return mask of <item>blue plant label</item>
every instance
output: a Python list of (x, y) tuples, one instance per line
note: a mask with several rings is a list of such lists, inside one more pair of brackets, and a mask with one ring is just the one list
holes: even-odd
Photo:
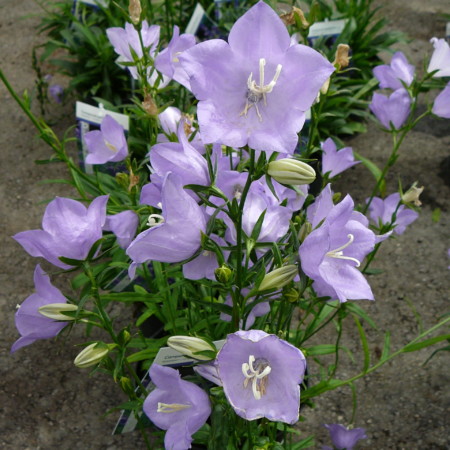
[(329, 21), (317, 22), (312, 25), (309, 30), (308, 38), (312, 40), (322, 37), (338, 36), (343, 30), (347, 22), (347, 19), (341, 19), (339, 20), (333, 20)]

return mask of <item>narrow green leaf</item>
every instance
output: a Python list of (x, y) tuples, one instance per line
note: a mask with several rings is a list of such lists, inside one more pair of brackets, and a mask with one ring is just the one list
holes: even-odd
[(450, 338), (450, 334), (444, 334), (446, 335), (442, 335), (427, 339), (427, 340), (417, 343), (406, 345), (402, 350), (402, 352), (411, 352), (419, 350), (428, 347), (444, 340), (449, 340)]
[(364, 354), (364, 359), (363, 372), (366, 373), (370, 365), (370, 354), (367, 339), (363, 328), (356, 314), (352, 314), (358, 329), (358, 331), (360, 335), (361, 343), (363, 348)]

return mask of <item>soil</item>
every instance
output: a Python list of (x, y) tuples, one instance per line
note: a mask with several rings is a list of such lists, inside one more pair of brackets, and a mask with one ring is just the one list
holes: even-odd
[[(0, 393), (1, 428), (0, 449), (128, 449), (145, 448), (137, 432), (119, 436), (110, 436), (118, 413), (104, 414), (125, 400), (117, 387), (102, 373), (91, 375), (75, 367), (72, 362), (84, 338), (80, 329), (64, 339), (37, 342), (10, 356), (9, 349), (18, 336), (13, 317), (16, 306), (34, 291), (33, 272), (36, 262), (10, 237), (17, 232), (40, 227), (45, 202), (55, 196), (71, 196), (73, 192), (67, 185), (41, 184), (44, 179), (64, 177), (64, 169), (57, 165), (35, 165), (34, 160), (47, 158), (51, 151), (36, 137), (34, 128), (4, 88), (0, 84), (0, 129), (2, 174), (0, 188), (2, 210), (0, 255), (3, 266), (0, 277), (3, 294), (1, 298)], [(447, 311), (450, 288), (447, 250), (450, 246), (450, 196), (449, 173), (441, 163), (450, 153), (450, 121), (427, 119), (405, 140), (398, 163), (388, 177), (388, 192), (395, 192), (400, 177), (403, 187), (417, 180), (425, 188), (420, 218), (402, 235), (384, 245), (374, 266), (383, 270), (382, 274), (369, 277), (377, 301), (359, 303), (374, 319), (380, 330), (391, 330), (392, 349), (397, 349), (416, 336), (420, 329), (432, 326)], [(355, 426), (366, 428), (368, 439), (361, 442), (360, 448), (383, 449), (448, 449), (450, 442), (446, 428), (450, 410), (448, 352), (439, 352), (427, 365), (423, 365), (432, 349), (402, 355), (354, 384), (359, 398)], [(0, 6), (0, 38), (1, 67), (17, 91), (33, 90), (35, 76), (31, 64), (31, 49), (44, 40), (36, 34), (35, 27), (39, 21), (40, 8), (31, 0), (3, 0)], [(431, 36), (445, 37), (445, 21), (440, 14), (450, 13), (448, 0), (393, 0), (382, 2), (376, 3), (384, 6), (383, 13), (391, 22), (390, 28), (408, 33), (412, 42), (398, 46), (417, 67), (423, 67), (423, 57), (432, 53)], [(351, 389), (343, 388), (323, 395), (315, 401), (316, 409), (302, 409), (305, 421), (298, 426), (304, 438), (310, 433), (316, 434), (316, 449), (329, 442), (323, 423), (350, 423), (352, 413)], [(382, 165), (389, 153), (390, 137), (370, 123), (368, 132), (346, 142), (361, 154)], [(351, 194), (360, 203), (370, 192), (372, 180), (362, 165), (357, 165), (334, 187), (335, 191)], [(383, 336), (365, 324), (372, 360), (376, 363), (383, 341)], [(73, 105), (55, 106), (52, 116), (66, 118), (57, 122), (59, 133), (72, 123)], [(361, 357), (354, 363), (344, 354), (338, 378), (347, 378), (359, 372)], [(360, 352), (358, 336), (349, 320), (343, 342), (351, 351)], [(67, 290), (64, 278), (52, 277), (58, 287)], [(434, 222), (431, 215), (438, 207), (441, 212), (439, 220)], [(45, 270), (53, 269), (39, 260)], [(130, 312), (119, 310), (118, 314), (126, 315)]]

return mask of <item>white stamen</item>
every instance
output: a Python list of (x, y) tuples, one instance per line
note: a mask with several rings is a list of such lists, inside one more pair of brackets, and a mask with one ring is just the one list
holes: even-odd
[(158, 202), (157, 205), (158, 208), (161, 209), (162, 209), (162, 202)]
[(177, 404), (178, 403), (170, 404), (162, 403), (158, 402), (157, 407), (157, 412), (162, 413), (172, 413), (180, 411), (191, 407), (191, 405)]
[(361, 264), (359, 260), (355, 258), (347, 256), (344, 255), (342, 251), (350, 245), (351, 245), (354, 240), (354, 236), (352, 234), (348, 234), (349, 241), (345, 244), (337, 248), (326, 253), (326, 256), (334, 258), (352, 261), (356, 263), (356, 267), (359, 267)]
[(264, 359), (262, 363), (256, 364), (257, 368), (255, 371), (254, 365), (255, 359), (254, 355), (249, 355), (249, 363), (242, 363), (242, 372), (245, 378), (244, 381), (244, 388), (247, 387), (250, 380), (252, 381), (252, 392), (256, 400), (261, 399), (261, 396), (264, 395), (266, 388), (265, 388), (267, 381), (266, 377), (271, 373), (271, 368)]
[(259, 120), (262, 121), (262, 117), (258, 107), (258, 103), (262, 98), (266, 107), (267, 101), (266, 94), (271, 93), (276, 84), (282, 69), (281, 63), (277, 65), (275, 74), (271, 82), (266, 85), (264, 84), (265, 78), (265, 74), (264, 70), (266, 62), (265, 58), (260, 58), (259, 63), (259, 84), (258, 86), (253, 78), (253, 73), (251, 73), (247, 81), (247, 94), (246, 105), (240, 115), (246, 116), (250, 108), (254, 105)]
[(165, 220), (163, 216), (158, 214), (151, 214), (148, 219), (147, 224), (150, 228), (151, 227), (164, 223)]

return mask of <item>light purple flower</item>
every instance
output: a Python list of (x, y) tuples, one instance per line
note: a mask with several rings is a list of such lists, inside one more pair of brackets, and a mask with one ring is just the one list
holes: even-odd
[(118, 244), (121, 248), (126, 249), (134, 238), (136, 234), (137, 228), (139, 224), (139, 218), (137, 214), (133, 211), (127, 210), (111, 216), (107, 216), (105, 224), (103, 228), (106, 231), (112, 231), (116, 236)]
[(322, 220), (324, 220), (333, 207), (334, 206), (333, 199), (333, 193), (331, 189), (331, 184), (327, 184), (320, 194), (316, 198), (314, 202), (307, 209), (307, 219), (311, 224), (313, 229), (319, 225)]
[(195, 372), (204, 378), (219, 386), (222, 386), (222, 382), (219, 377), (218, 371), (215, 362), (216, 361), (208, 363), (203, 364), (199, 364), (195, 366), (193, 368)]
[(216, 361), (219, 377), (222, 381), (225, 395), (237, 415), (247, 420), (254, 420), (264, 417), (272, 421), (277, 421), (293, 424), (297, 422), (299, 417), (300, 397), (300, 389), (299, 385), (303, 379), (306, 367), (305, 357), (299, 349), (285, 341), (259, 330), (241, 331), (228, 335), (225, 343), (219, 352)]
[(142, 408), (152, 422), (160, 428), (166, 430), (164, 444), (166, 450), (185, 450), (191, 448), (192, 435), (203, 426), (211, 413), (210, 401), (206, 392), (193, 383), (182, 380), (178, 371), (172, 368), (153, 364), (150, 369), (150, 377), (156, 388), (147, 397)]
[(432, 112), (439, 117), (446, 118), (450, 119), (450, 84), (449, 82), (443, 90), (436, 98), (433, 105)]
[[(401, 198), (399, 193), (394, 193), (383, 199), (374, 196), (369, 207), (370, 218), (378, 225), (382, 224), (384, 225), (391, 224), (394, 228), (394, 232), (399, 235), (403, 234), (407, 226), (416, 220), (420, 216), (417, 212), (402, 205), (401, 204)], [(395, 221), (393, 216), (396, 212)]]
[(341, 302), (349, 300), (365, 299), (373, 300), (373, 294), (369, 285), (362, 274), (357, 268), (368, 253), (373, 250), (376, 242), (375, 234), (367, 226), (367, 219), (359, 213), (353, 211), (354, 203), (348, 194), (341, 202), (332, 208), (321, 226), (308, 235), (300, 247), (299, 252), (302, 268), (306, 275), (314, 280), (313, 286), (319, 296), (328, 296)]
[(86, 159), (86, 163), (91, 164), (104, 164), (107, 162), (118, 162), (124, 160), (128, 154), (128, 148), (123, 127), (112, 117), (110, 115), (106, 115), (102, 121), (100, 126), (100, 130), (89, 131), (84, 137), (88, 152)]
[[(266, 242), (271, 243), (277, 241), (286, 234), (289, 228), (289, 224), (292, 213), (290, 209), (277, 205), (272, 204), (269, 197), (265, 196), (263, 191), (259, 192), (262, 187), (258, 187), (257, 181), (254, 189), (250, 188), (244, 205), (242, 219), (242, 228), (245, 234), (250, 237), (257, 222), (264, 210), (265, 214), (259, 234), (256, 240), (258, 242)], [(226, 239), (233, 244), (237, 243), (237, 238), (235, 226), (228, 216), (224, 216), (222, 220), (227, 224)]]
[(334, 177), (351, 167), (359, 163), (361, 161), (355, 161), (352, 149), (351, 147), (347, 147), (343, 148), (338, 151), (334, 142), (330, 137), (322, 143), (322, 174), (324, 175), (328, 173), (330, 178)]
[(42, 230), (30, 230), (19, 233), (12, 237), (32, 256), (43, 258), (60, 268), (67, 269), (72, 267), (58, 260), (60, 256), (72, 259), (85, 260), (93, 244), (102, 237), (102, 231), (106, 218), (106, 206), (109, 195), (96, 197), (87, 208), (81, 203), (71, 199), (57, 197), (47, 205), (42, 222)]
[(34, 280), (36, 292), (30, 296), (21, 304), (16, 313), (15, 318), (16, 327), (21, 336), (13, 345), (11, 349), (11, 353), (23, 347), (31, 344), (38, 339), (46, 339), (54, 337), (67, 325), (67, 322), (56, 321), (46, 317), (39, 313), (39, 308), (45, 305), (56, 303), (66, 303), (67, 299), (57, 288), (52, 285), (47, 274), (37, 265), (34, 272)]
[(271, 153), (275, 151), (285, 154), (293, 154), (298, 140), (297, 134), (305, 122), (305, 113), (315, 100), (320, 88), (333, 71), (333, 66), (317, 52), (306, 46), (296, 44), (291, 46), (289, 33), (278, 15), (264, 2), (260, 1), (247, 12), (235, 23), (230, 32), (228, 42), (218, 39), (203, 42), (182, 53), (179, 58), (190, 79), (191, 88), (198, 101), (198, 117), (202, 138), (205, 143), (215, 142), (237, 148), (247, 144), (254, 149)]
[[(126, 23), (125, 28), (116, 27), (110, 28), (106, 30), (108, 38), (113, 46), (115, 51), (119, 56), (118, 62), (133, 62), (134, 60), (131, 50), (131, 48), (139, 59), (143, 58), (143, 52), (138, 32), (132, 24)], [(156, 25), (149, 26), (146, 20), (143, 20), (140, 31), (144, 47), (148, 50), (150, 57), (154, 58), (159, 41), (160, 33), (160, 27)], [(149, 66), (147, 75), (150, 84), (154, 85), (159, 74)], [(126, 66), (134, 79), (138, 79), (138, 72), (136, 66)], [(171, 80), (163, 76), (159, 84), (160, 88), (164, 87)]]
[(167, 47), (167, 48), (160, 52), (155, 59), (155, 66), (157, 70), (171, 79), (173, 79), (185, 87), (190, 90), (189, 76), (187, 74), (180, 64), (179, 55), (186, 50), (194, 46), (196, 42), (194, 34), (184, 34), (180, 35), (179, 31), (179, 27), (175, 25), (172, 38)]
[(369, 107), (372, 112), (386, 129), (391, 129), (391, 122), (395, 129), (400, 129), (407, 119), (410, 113), (411, 99), (406, 89), (399, 89), (395, 91), (388, 97), (381, 94), (375, 93), (373, 95), (372, 101)]
[[(339, 424), (326, 424), (324, 425), (329, 431), (332, 442), (334, 449), (339, 450), (352, 450), (359, 440), (368, 438), (365, 434), (365, 429), (359, 428), (349, 429)], [(324, 446), (323, 449), (328, 449), (332, 450), (330, 447)]]
[[(139, 234), (126, 251), (134, 263), (141, 263), (152, 260), (171, 263), (178, 262), (188, 259), (200, 248), (201, 240), (201, 232), (206, 233), (206, 221), (203, 211), (193, 198), (184, 190), (180, 179), (176, 174), (168, 173), (165, 178), (162, 187), (162, 216), (152, 215), (149, 220), (154, 222), (151, 228)], [(160, 224), (156, 224), (155, 219), (161, 220)]]
[(380, 83), (380, 88), (389, 88), (395, 90), (405, 87), (401, 82), (402, 81), (408, 86), (410, 86), (414, 78), (415, 67), (409, 63), (405, 56), (402, 52), (396, 52), (393, 56), (389, 65), (381, 65), (374, 68), (373, 73)]
[(182, 113), (179, 109), (175, 107), (169, 106), (162, 112), (158, 116), (161, 126), (164, 132), (169, 136), (173, 134), (177, 135), (178, 131), (178, 125), (182, 117)]
[(446, 77), (450, 76), (450, 47), (445, 39), (438, 39), (434, 37), (430, 41), (433, 45), (435, 49), (433, 53), (427, 69), (428, 73), (438, 70), (432, 77)]
[[(183, 274), (186, 279), (196, 280), (206, 278), (211, 280), (215, 280), (215, 271), (218, 267), (218, 264), (216, 255), (213, 251), (205, 250), (200, 253), (197, 257), (183, 265)], [(218, 236), (214, 235), (210, 235), (209, 238), (216, 242), (220, 246), (226, 246), (226, 242)], [(227, 259), (230, 252), (228, 251), (223, 251), (224, 258)]]
[(49, 86), (48, 91), (49, 96), (57, 103), (60, 104), (62, 103), (64, 95), (64, 89), (61, 85), (57, 84), (56, 84)]

